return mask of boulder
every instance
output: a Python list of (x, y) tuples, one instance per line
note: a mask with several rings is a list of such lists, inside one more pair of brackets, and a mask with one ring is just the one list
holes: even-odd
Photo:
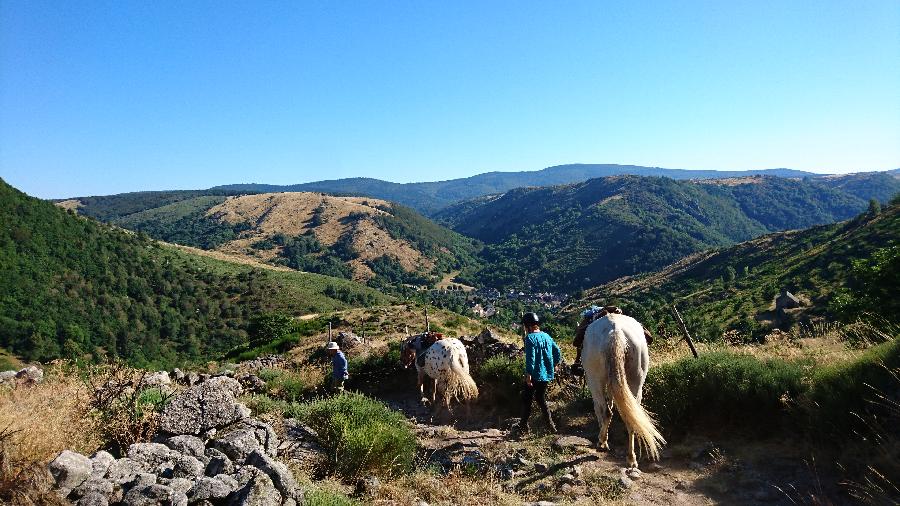
[(20, 370), (16, 373), (16, 379), (27, 383), (38, 383), (42, 381), (44, 376), (43, 370), (33, 365), (24, 368)]
[(241, 485), (241, 488), (232, 493), (228, 498), (226, 503), (230, 506), (264, 506), (281, 504), (283, 499), (279, 492), (269, 477), (263, 471), (251, 466), (246, 466), (239, 471), (238, 476), (238, 481)]
[(91, 478), (101, 478), (105, 476), (109, 468), (116, 460), (110, 453), (103, 450), (99, 450), (91, 458), (92, 467)]
[(12, 370), (0, 372), (0, 384), (7, 383), (11, 383), (16, 377), (18, 371)]
[(243, 463), (249, 454), (261, 447), (257, 439), (255, 430), (248, 427), (241, 427), (216, 436), (216, 438), (210, 441), (210, 446), (221, 451), (233, 461), (239, 463)]
[(276, 460), (267, 454), (257, 449), (249, 455), (246, 460), (247, 465), (251, 465), (263, 471), (272, 481), (283, 497), (288, 498), (296, 498), (300, 489), (294, 477), (286, 465)]
[[(187, 498), (183, 494), (179, 494), (169, 487), (157, 483), (152, 485), (136, 486), (131, 488), (125, 495), (122, 502), (123, 506), (157, 506), (182, 504), (187, 505)], [(183, 502), (178, 500), (182, 497), (184, 498)]]
[(92, 462), (88, 457), (68, 450), (63, 450), (54, 460), (49, 463), (48, 468), (53, 477), (60, 496), (64, 497), (87, 480), (91, 476), (92, 468)]
[(173, 450), (202, 460), (204, 456), (205, 448), (203, 441), (199, 437), (188, 435), (179, 435), (168, 438), (163, 443), (169, 448)]
[(236, 378), (241, 384), (243, 388), (247, 391), (258, 393), (266, 391), (266, 382), (253, 373), (244, 373), (237, 376)]
[(204, 474), (211, 477), (223, 474), (227, 475), (234, 473), (234, 465), (226, 454), (215, 448), (209, 448), (205, 450), (205, 456), (209, 459), (206, 466)]
[(477, 342), (480, 344), (491, 344), (497, 342), (498, 340), (495, 334), (489, 328), (485, 328), (477, 337)]
[(138, 474), (148, 471), (143, 463), (126, 457), (114, 461), (109, 467), (106, 474), (106, 478), (115, 484), (124, 484), (129, 482)]
[(216, 377), (191, 387), (177, 395), (166, 405), (160, 416), (160, 429), (168, 434), (180, 435), (184, 434), (197, 435), (209, 429), (228, 425), (247, 417), (247, 412), (241, 409), (235, 399), (243, 391), (240, 383), (232, 378), (224, 377)]
[(207, 477), (203, 477), (194, 482), (187, 495), (190, 502), (205, 500), (223, 499), (233, 492), (234, 488), (224, 481), (216, 478)]
[(159, 388), (165, 391), (171, 391), (172, 381), (167, 371), (157, 371), (159, 372), (146, 373), (143, 377), (140, 383), (139, 387), (144, 388)]
[(154, 470), (167, 464), (170, 465), (183, 456), (179, 452), (159, 443), (136, 443), (129, 446), (127, 453), (128, 457), (133, 460), (142, 463), (146, 469)]
[(171, 488), (176, 492), (180, 492), (187, 495), (188, 491), (194, 486), (194, 481), (184, 478), (174, 478), (163, 484), (165, 484)]
[(72, 493), (73, 496), (77, 498), (83, 497), (97, 493), (107, 497), (113, 494), (115, 487), (113, 483), (105, 479), (92, 477), (87, 480), (77, 487)]

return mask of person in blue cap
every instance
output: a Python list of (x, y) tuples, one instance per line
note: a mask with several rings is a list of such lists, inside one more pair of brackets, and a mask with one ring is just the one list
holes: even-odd
[(536, 313), (525, 313), (522, 318), (522, 323), (526, 331), (524, 342), (525, 366), (522, 418), (518, 426), (518, 434), (526, 434), (529, 430), (529, 420), (533, 401), (536, 400), (546, 420), (550, 432), (556, 433), (556, 426), (552, 419), (550, 410), (546, 401), (546, 393), (549, 382), (553, 380), (557, 366), (561, 361), (561, 351), (550, 335), (540, 330), (540, 319)]

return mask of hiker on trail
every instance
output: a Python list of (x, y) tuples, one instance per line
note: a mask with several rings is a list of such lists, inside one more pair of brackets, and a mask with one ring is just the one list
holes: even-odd
[(326, 348), (332, 359), (332, 368), (333, 368), (329, 390), (333, 394), (344, 393), (344, 383), (349, 377), (347, 367), (348, 363), (346, 358), (337, 343), (332, 341), (326, 344)]
[(528, 420), (531, 414), (532, 403), (535, 398), (547, 422), (550, 432), (556, 432), (556, 428), (546, 401), (546, 392), (549, 382), (554, 379), (555, 369), (561, 361), (561, 352), (559, 347), (548, 334), (540, 330), (540, 321), (538, 315), (534, 313), (525, 313), (522, 318), (522, 322), (527, 334), (524, 340), (525, 368), (522, 418), (518, 427), (518, 434), (526, 434), (529, 430)]
[[(573, 344), (576, 349), (576, 355), (575, 360), (571, 368), (572, 373), (577, 376), (583, 375), (583, 367), (581, 363), (581, 358), (586, 329), (593, 322), (609, 314), (623, 314), (623, 312), (618, 306), (608, 306), (600, 307), (592, 304), (590, 307), (581, 313), (582, 318), (578, 326), (577, 326)], [(653, 337), (645, 327), (644, 332), (648, 345), (652, 343)]]

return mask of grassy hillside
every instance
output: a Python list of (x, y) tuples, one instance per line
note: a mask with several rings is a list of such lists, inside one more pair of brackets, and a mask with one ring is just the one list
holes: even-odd
[(867, 202), (853, 196), (812, 183), (771, 177), (761, 177), (694, 182), (632, 176), (617, 176), (557, 187), (516, 189), (496, 198), (481, 199), (477, 204), (455, 206), (440, 214), (440, 218), (460, 232), (488, 243), (483, 255), (486, 266), (471, 277), (487, 285), (574, 290), (627, 275), (658, 269), (689, 254), (709, 248), (728, 245), (776, 230), (804, 227), (848, 218), (866, 208)]
[(144, 232), (155, 238), (178, 244), (222, 251), (231, 255), (289, 267), (294, 269), (371, 282), (375, 287), (406, 283), (426, 284), (444, 273), (471, 265), (475, 262), (473, 242), (432, 222), (409, 208), (381, 200), (356, 197), (340, 197), (308, 192), (287, 192), (226, 197), (218, 196), (198, 196), (128, 215), (112, 222), (127, 228)]
[[(870, 313), (894, 322), (900, 321), (900, 307), (894, 293), (900, 282), (900, 205), (888, 205), (879, 215), (865, 214), (846, 222), (769, 235), (728, 248), (697, 254), (655, 273), (631, 278), (623, 278), (587, 291), (582, 299), (571, 306), (572, 313), (592, 302), (619, 304), (650, 327), (675, 335), (679, 332), (669, 311), (672, 304), (676, 304), (699, 340), (719, 340), (725, 331), (732, 330), (735, 338), (746, 341), (753, 340), (770, 331), (773, 326), (790, 324), (822, 317), (828, 320), (853, 321), (864, 313)], [(782, 289), (787, 289), (808, 303), (803, 308), (791, 310), (779, 320), (772, 303)]]
[(139, 365), (180, 363), (216, 357), (247, 339), (250, 320), (261, 312), (282, 311), (295, 314), (343, 308), (361, 304), (377, 304), (387, 300), (382, 294), (350, 282), (308, 274), (270, 272), (193, 255), (155, 242), (145, 235), (132, 233), (71, 214), (47, 202), (29, 197), (0, 180), (0, 346), (27, 359), (45, 361), (58, 357), (115, 356)]

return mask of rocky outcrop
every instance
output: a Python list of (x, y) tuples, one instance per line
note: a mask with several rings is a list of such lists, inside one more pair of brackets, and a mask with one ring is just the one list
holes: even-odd
[(198, 435), (207, 430), (225, 426), (246, 418), (247, 411), (235, 400), (243, 391), (239, 382), (233, 378), (223, 377), (215, 377), (191, 387), (174, 398), (165, 407), (160, 418), (160, 429), (165, 432), (178, 435)]
[(43, 382), (43, 370), (36, 366), (30, 365), (17, 371), (15, 370), (11, 370), (0, 372), (0, 385), (33, 384)]
[(277, 459), (279, 441), (274, 429), (265, 422), (250, 418), (247, 409), (234, 399), (242, 390), (236, 379), (221, 376), (211, 378), (189, 388), (174, 396), (162, 413), (164, 430), (151, 442), (131, 444), (127, 449), (126, 456), (117, 459), (103, 450), (90, 457), (70, 451), (61, 452), (48, 466), (58, 494), (79, 506), (198, 505), (281, 505), (292, 506), (303, 502), (304, 493), (286, 465)]

